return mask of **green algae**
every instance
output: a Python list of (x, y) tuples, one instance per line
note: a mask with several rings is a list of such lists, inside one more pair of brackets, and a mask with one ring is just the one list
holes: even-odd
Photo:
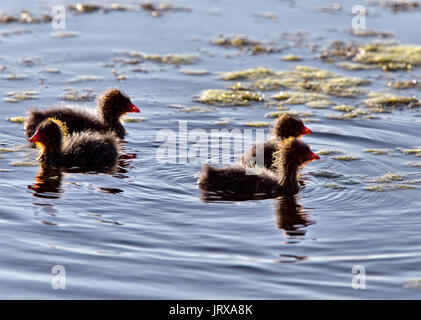
[(394, 36), (394, 33), (389, 31), (380, 30), (370, 29), (357, 29), (351, 28), (350, 31), (351, 34), (355, 36), (364, 37), (372, 37), (389, 38)]
[[(224, 80), (243, 80), (243, 82), (234, 83), (230, 88), (237, 90), (258, 90), (267, 91), (278, 90), (282, 88), (287, 88), (296, 91), (314, 93), (339, 97), (348, 97), (353, 98), (365, 93), (365, 90), (357, 87), (369, 84), (370, 80), (354, 77), (345, 77), (335, 73), (317, 68), (304, 66), (296, 66), (293, 70), (287, 70), (277, 71), (263, 67), (261, 67), (226, 73), (222, 76)], [(326, 97), (319, 96), (315, 96), (316, 99), (326, 99)]]
[(364, 70), (375, 69), (376, 67), (377, 66), (372, 66), (359, 63), (350, 62), (348, 61), (343, 61), (345, 62), (340, 62), (336, 63), (337, 66), (346, 70), (353, 71)]
[(369, 180), (369, 182), (374, 183), (390, 183), (398, 181), (402, 181), (406, 178), (402, 175), (398, 174), (395, 174), (390, 172), (378, 178), (377, 178)]
[(60, 30), (58, 31), (57, 31), (50, 33), (50, 37), (57, 38), (71, 38), (75, 37), (79, 35), (79, 32), (74, 31), (70, 31)]
[(307, 106), (311, 108), (318, 109), (325, 109), (329, 108), (333, 105), (335, 104), (335, 103), (329, 100), (324, 99), (322, 100), (316, 100), (307, 102), (306, 105)]
[(285, 55), (281, 57), (281, 60), (288, 61), (301, 61), (302, 59), (302, 58), (296, 55), (291, 54), (289, 55)]
[(4, 101), (11, 102), (18, 102), (24, 100), (33, 100), (38, 98), (37, 94), (39, 94), (35, 91), (21, 91), (19, 92), (8, 92), (6, 95), (11, 98), (4, 99), (6, 100)]
[(217, 39), (210, 41), (211, 44), (217, 46), (228, 48), (236, 48), (253, 55), (260, 54), (268, 54), (278, 52), (282, 50), (273, 46), (256, 40), (252, 40), (245, 36), (240, 36), (226, 37), (222, 36)]
[(421, 66), (421, 46), (411, 45), (401, 45), (374, 43), (360, 48), (358, 54), (354, 57), (354, 61), (378, 66), (385, 70), (411, 69), (414, 66)]
[(392, 94), (386, 93), (372, 92), (368, 94), (369, 98), (363, 101), (366, 106), (371, 109), (372, 112), (380, 113), (387, 112), (391, 112), (391, 109), (406, 107), (410, 108), (418, 106), (421, 104), (421, 101), (415, 97), (401, 96), (397, 96)]
[(368, 191), (377, 192), (384, 192), (392, 190), (400, 190), (417, 189), (417, 186), (404, 184), (374, 184), (376, 185), (372, 185), (364, 187), (364, 190)]
[(244, 123), (245, 126), (252, 127), (269, 127), (273, 124), (272, 123), (264, 122), (248, 122)]
[(293, 105), (303, 104), (307, 103), (311, 101), (320, 100), (327, 100), (327, 96), (321, 94), (315, 93), (299, 92), (291, 91), (285, 92), (287, 91), (281, 91), (274, 95), (273, 94), (273, 99), (280, 100), (282, 100), (282, 103), (288, 105), (288, 104)]
[(253, 68), (240, 71), (227, 72), (222, 74), (222, 78), (225, 80), (231, 80), (229, 81), (235, 80), (248, 79), (248, 80), (252, 79), (256, 79), (266, 77), (272, 75), (276, 73), (275, 71), (264, 67), (256, 67), (258, 68)]
[(327, 149), (323, 149), (325, 150), (321, 150), (316, 153), (319, 155), (326, 155), (339, 154), (343, 154), (343, 152), (339, 150)]
[(342, 190), (347, 189), (346, 187), (335, 183), (331, 183), (329, 184), (324, 184), (322, 185), (323, 187), (337, 190)]
[(124, 118), (124, 122), (133, 123), (141, 123), (147, 120), (147, 118)]
[(296, 110), (288, 110), (284, 111), (276, 112), (269, 113), (265, 115), (265, 118), (277, 118), (284, 114), (287, 114), (295, 116), (302, 118), (307, 118), (315, 116), (316, 114), (312, 112), (303, 112)]
[(405, 154), (417, 154), (421, 153), (421, 149), (420, 148), (404, 149), (399, 148), (400, 151)]
[(357, 108), (349, 105), (339, 105), (332, 108), (333, 109), (337, 111), (348, 112), (346, 113), (354, 111)]
[(10, 166), (19, 167), (23, 167), (30, 166), (28, 167), (38, 166), (38, 164), (33, 162), (27, 161), (15, 161), (10, 163)]
[(179, 65), (188, 65), (193, 64), (200, 60), (199, 55), (195, 54), (180, 53), (156, 54), (152, 54), (134, 51), (117, 51), (117, 54), (127, 55), (131, 57), (136, 57), (156, 63), (164, 64)]
[(18, 123), (24, 123), (25, 121), (25, 117), (21, 116), (16, 116), (18, 117), (13, 117), (7, 118), (8, 121)]
[(358, 156), (348, 155), (344, 155), (342, 156), (336, 156), (332, 157), (333, 159), (341, 161), (350, 161), (359, 160), (362, 158)]
[(414, 88), (421, 89), (421, 85), (415, 78), (414, 80), (408, 81), (397, 81), (395, 82), (391, 81), (387, 83), (387, 86), (396, 89), (403, 89)]
[(59, 97), (63, 100), (70, 101), (90, 101), (95, 100), (96, 96), (95, 92), (93, 90), (87, 89), (83, 92), (77, 90), (71, 89), (65, 89), (65, 93), (64, 93)]
[(181, 72), (187, 75), (201, 76), (209, 74), (209, 71), (201, 69), (185, 69), (181, 70)]
[(391, 154), (392, 151), (389, 149), (364, 149), (363, 152), (370, 153), (374, 155), (380, 155)]
[(264, 96), (259, 93), (248, 91), (239, 91), (219, 89), (210, 89), (202, 92), (198, 100), (203, 103), (214, 105), (223, 106), (246, 106), (250, 105), (254, 101), (259, 102), (264, 101)]

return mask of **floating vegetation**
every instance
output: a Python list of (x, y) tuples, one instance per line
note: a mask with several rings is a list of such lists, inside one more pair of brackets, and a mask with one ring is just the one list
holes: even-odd
[(355, 110), (357, 108), (352, 106), (346, 105), (339, 105), (332, 108), (337, 111), (347, 112), (351, 112)]
[(301, 61), (302, 59), (302, 58), (296, 55), (291, 54), (289, 55), (285, 55), (281, 57), (281, 60), (288, 61)]
[(396, 70), (403, 69), (407, 70), (412, 68), (412, 66), (421, 66), (421, 46), (409, 45), (391, 45), (375, 43), (360, 48), (358, 53), (354, 59), (357, 62), (376, 65), (384, 70)]
[(0, 148), (0, 153), (9, 153), (18, 151), (17, 149), (7, 148)]
[(333, 107), (334, 110), (339, 111), (346, 112), (341, 115), (336, 115), (338, 114), (332, 115), (327, 115), (326, 117), (330, 119), (339, 120), (351, 120), (349, 119), (368, 117), (370, 116), (369, 113), (361, 109), (354, 107), (346, 105), (343, 105), (339, 106)]
[(314, 10), (317, 11), (327, 13), (336, 13), (342, 10), (342, 5), (339, 3), (335, 3), (331, 4), (322, 6), (315, 7)]
[(394, 37), (394, 33), (389, 31), (376, 30), (372, 29), (357, 29), (351, 28), (349, 33), (355, 36), (366, 37), (376, 37), (385, 38)]
[(198, 100), (203, 103), (222, 106), (246, 106), (250, 105), (252, 101), (257, 101), (259, 102), (264, 101), (264, 97), (262, 94), (248, 91), (239, 91), (219, 89), (210, 89), (202, 92)]
[(101, 81), (102, 79), (102, 78), (98, 76), (88, 75), (80, 75), (65, 81), (63, 81), (63, 83), (67, 83), (69, 84), (86, 82), (93, 81)]
[(184, 69), (180, 71), (187, 75), (191, 75), (200, 76), (209, 74), (209, 71), (201, 69)]
[(50, 22), (52, 21), (52, 17), (49, 15), (42, 15), (41, 17), (37, 17), (33, 16), (30, 12), (26, 11), (21, 11), (21, 13), (17, 15), (9, 15), (2, 13), (0, 13), (0, 23), (8, 24), (11, 23), (32, 24), (36, 24)]
[(340, 62), (336, 63), (336, 65), (344, 69), (352, 71), (363, 70), (374, 69), (377, 67), (375, 66), (362, 64), (360, 63), (351, 62), (347, 61), (342, 61), (344, 62)]
[(50, 36), (56, 38), (70, 38), (75, 37), (79, 35), (79, 32), (73, 31), (58, 30), (60, 31), (51, 32)]
[(400, 151), (405, 154), (417, 154), (421, 153), (421, 149), (420, 148), (404, 149), (399, 148)]
[(332, 157), (333, 159), (341, 161), (349, 161), (360, 160), (361, 158), (360, 156), (346, 155), (342, 156), (336, 156)]
[[(311, 112), (301, 112), (297, 110), (285, 110), (287, 111), (275, 112), (269, 113), (265, 115), (265, 118), (277, 118), (284, 114), (288, 114), (300, 117), (301, 118), (307, 118), (315, 116), (315, 113)], [(307, 120), (308, 122), (308, 119)]]
[(147, 120), (147, 118), (124, 118), (124, 122), (135, 123), (139, 123), (143, 122)]
[[(322, 171), (317, 171), (312, 173), (313, 176), (316, 177), (331, 179), (337, 179), (346, 177), (344, 175), (333, 171), (321, 170)], [(317, 154), (320, 154), (320, 152), (317, 152)]]
[(9, 74), (11, 75), (7, 75), (6, 78), (8, 80), (22, 80), (27, 78), (29, 77), (25, 74)]
[(95, 100), (96, 96), (95, 92), (93, 90), (89, 89), (85, 89), (85, 91), (83, 92), (73, 89), (71, 89), (67, 88), (63, 94), (59, 96), (62, 100), (73, 101), (90, 101)]
[(22, 100), (31, 100), (36, 99), (38, 98), (37, 94), (39, 94), (35, 91), (23, 91), (19, 92), (8, 92), (6, 95), (9, 97), (3, 100), (10, 102), (18, 102)]
[(252, 127), (269, 127), (273, 124), (272, 123), (264, 122), (248, 122), (244, 123), (245, 126)]
[(407, 107), (410, 108), (418, 106), (421, 104), (420, 100), (415, 97), (397, 96), (387, 93), (372, 92), (368, 94), (369, 98), (363, 101), (367, 107), (371, 109), (372, 112), (382, 113), (383, 112), (391, 112), (391, 109)]
[(391, 81), (387, 83), (388, 87), (390, 87), (396, 89), (403, 89), (414, 88), (421, 89), (421, 85), (415, 78), (414, 80), (406, 81), (397, 81), (395, 82)]
[(18, 123), (24, 123), (25, 121), (25, 117), (21, 116), (17, 116), (19, 117), (13, 117), (7, 118), (8, 121)]
[(413, 189), (417, 189), (417, 186), (404, 184), (374, 184), (376, 185), (372, 185), (364, 187), (364, 189), (368, 191), (372, 191), (383, 192), (393, 190), (398, 190)]
[(324, 184), (322, 185), (323, 187), (332, 189), (341, 190), (346, 189), (346, 187), (335, 183), (331, 183), (329, 184)]
[(15, 161), (10, 163), (10, 166), (19, 167), (24, 167), (28, 166), (31, 167), (38, 166), (38, 164), (33, 162), (27, 161)]
[(337, 41), (333, 43), (327, 48), (324, 48), (321, 53), (320, 57), (321, 59), (329, 62), (333, 62), (337, 60), (349, 60), (353, 58), (359, 51), (360, 47), (356, 44), (352, 44), (348, 45), (341, 41)]
[(386, 174), (380, 177), (370, 180), (369, 181), (369, 182), (374, 183), (389, 183), (399, 181), (403, 181), (405, 177), (402, 175), (389, 172), (389, 173)]
[(221, 36), (220, 38), (211, 41), (211, 44), (218, 46), (230, 48), (237, 48), (253, 55), (260, 54), (270, 53), (274, 53), (282, 51), (282, 49), (271, 46), (273, 45), (268, 45), (256, 40), (252, 40), (244, 36), (225, 37)]
[(387, 0), (381, 2), (382, 6), (390, 9), (392, 12), (397, 13), (404, 11), (411, 11), (415, 10), (419, 8), (419, 4), (417, 1), (399, 0)]
[(186, 12), (190, 12), (192, 9), (189, 7), (181, 6), (177, 6), (165, 3), (157, 4), (156, 4), (149, 2), (145, 2), (140, 4), (140, 6), (142, 10), (150, 12), (153, 17), (158, 17), (162, 16), (163, 13), (171, 11), (176, 12), (181, 12), (179, 11)]
[(327, 100), (327, 97), (324, 95), (316, 93), (296, 92), (291, 91), (287, 92), (281, 91), (273, 96), (274, 99), (278, 100), (282, 100), (282, 103), (288, 105), (288, 104), (292, 105), (303, 104), (313, 101)]
[[(277, 71), (262, 67), (226, 73), (223, 74), (223, 80), (243, 80), (252, 82), (238, 82), (233, 84), (230, 88), (236, 90), (260, 90), (264, 91), (277, 90), (282, 88), (286, 88), (297, 91), (310, 92), (314, 92), (318, 94), (323, 94), (332, 95), (338, 97), (347, 97), (354, 98), (366, 92), (362, 89), (356, 88), (370, 83), (370, 80), (353, 77), (345, 77), (329, 71), (311, 67), (303, 66), (296, 66), (293, 70)], [(314, 96), (313, 100), (327, 100), (327, 96)], [(297, 93), (298, 98), (303, 93)], [(307, 102), (306, 100), (298, 103), (299, 104)]]
[(364, 149), (363, 152), (370, 153), (374, 155), (380, 155), (391, 154), (392, 151), (389, 149)]
[(306, 103), (306, 107), (307, 106), (311, 108), (318, 109), (325, 109), (329, 108), (333, 105), (335, 104), (335, 103), (329, 100), (313, 100), (315, 101), (310, 101)]
[(339, 150), (327, 149), (323, 150), (317, 151), (317, 154), (320, 155), (326, 155), (339, 154), (343, 154), (343, 152)]
[(67, 7), (70, 11), (74, 11), (80, 14), (84, 14), (96, 12), (106, 13), (110, 11), (132, 11), (136, 8), (134, 6), (130, 6), (122, 5), (115, 3), (110, 4), (109, 6), (105, 6), (97, 4), (78, 3), (75, 5), (70, 5)]
[(277, 74), (274, 70), (269, 69), (265, 67), (256, 67), (258, 68), (254, 68), (238, 71), (229, 72), (223, 73), (223, 79), (232, 81), (233, 80), (237, 80), (248, 79), (246, 80), (258, 79)]
[(117, 53), (128, 55), (132, 57), (139, 57), (145, 60), (148, 60), (157, 63), (161, 63), (179, 65), (188, 64), (192, 64), (196, 62), (201, 58), (196, 54), (151, 54), (134, 51), (120, 51)]
[(215, 110), (215, 108), (214, 107), (210, 108), (204, 107), (184, 107), (179, 109), (179, 112), (194, 113), (201, 113), (214, 112)]

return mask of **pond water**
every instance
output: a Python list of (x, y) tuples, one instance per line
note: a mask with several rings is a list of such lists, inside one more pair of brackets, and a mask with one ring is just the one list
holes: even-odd
[[(395, 13), (373, 1), (362, 3), (367, 9), (367, 29), (390, 31), (395, 35), (386, 39), (351, 35), (352, 8), (355, 3), (344, 1), (340, 9), (322, 10), (318, 1), (231, 1), (204, 0), (170, 2), (190, 9), (162, 11), (157, 18), (134, 1), (119, 2), (133, 9), (79, 14), (66, 9), (66, 30), (53, 30), (51, 23), (29, 24), (14, 23), (0, 24), (0, 98), (0, 297), (7, 299), (118, 298), (153, 299), (256, 299), (421, 298), (421, 224), (420, 207), (421, 163), (414, 148), (421, 147), (419, 132), (421, 117), (418, 109), (405, 106), (387, 113), (372, 113), (345, 120), (329, 117), (344, 114), (331, 108), (315, 109), (304, 104), (282, 105), (304, 117), (314, 134), (302, 138), (314, 151), (337, 150), (340, 154), (320, 152), (321, 160), (310, 163), (300, 172), (306, 185), (296, 197), (261, 200), (207, 202), (196, 184), (202, 163), (164, 163), (155, 156), (161, 143), (155, 139), (160, 129), (178, 130), (181, 122), (189, 130), (248, 129), (247, 122), (273, 122), (264, 115), (279, 110), (271, 96), (278, 91), (264, 91), (265, 102), (253, 102), (248, 106), (213, 106), (196, 101), (201, 92), (208, 89), (225, 89), (236, 81), (221, 80), (220, 73), (264, 66), (274, 70), (292, 70), (297, 66), (315, 67), (348, 77), (367, 79), (371, 83), (358, 87), (366, 91), (353, 98), (328, 95), (335, 105), (345, 104), (367, 110), (363, 102), (371, 91), (421, 98), (420, 87), (399, 90), (387, 87), (388, 81), (420, 80), (419, 70), (386, 72), (379, 68), (350, 71), (319, 58), (323, 48), (338, 40), (364, 45), (380, 39), (419, 46), (421, 9)], [(64, 105), (95, 106), (93, 97), (110, 87), (122, 88), (141, 110), (141, 114), (127, 115), (125, 152), (134, 155), (117, 174), (50, 173), (41, 171), (36, 162), (37, 152), (26, 143), (22, 124), (7, 119), (22, 116), (32, 107), (45, 108)], [(8, 1), (2, 1), (1, 12), (12, 15), (28, 9), (35, 17), (50, 13), (55, 1)], [(239, 48), (212, 45), (215, 39), (240, 35), (273, 46), (273, 52), (258, 54)], [(153, 54), (187, 54), (199, 58), (187, 65), (171, 64), (149, 59), (144, 55), (129, 52)], [(52, 267), (62, 265), (66, 272), (66, 290), (52, 289)], [(366, 289), (353, 289), (353, 266), (363, 266), (366, 274)], [(92, 98), (87, 101), (66, 101), (63, 96), (76, 91)], [(287, 61), (280, 58), (296, 54), (302, 61)], [(248, 139), (245, 149), (253, 143)], [(101, 2), (104, 7), (112, 2)]]

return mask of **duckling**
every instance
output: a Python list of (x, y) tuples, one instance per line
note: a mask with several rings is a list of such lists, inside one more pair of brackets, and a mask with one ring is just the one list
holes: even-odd
[(74, 109), (66, 107), (62, 108), (54, 108), (43, 110), (34, 109), (30, 110), (25, 121), (25, 133), (28, 138), (32, 137), (37, 127), (43, 120), (50, 118), (54, 118), (65, 123), (70, 133), (88, 130), (97, 131), (103, 133), (109, 131), (113, 131), (119, 138), (123, 139), (126, 133), (124, 128), (119, 119), (123, 114), (131, 112), (140, 112), (138, 108), (131, 102), (129, 97), (117, 89), (109, 89), (102, 94), (98, 100), (98, 116), (87, 110), (79, 109)]
[(275, 195), (290, 195), (298, 193), (299, 189), (299, 183), (297, 177), (299, 167), (307, 162), (319, 159), (319, 156), (311, 151), (308, 145), (296, 138), (291, 137), (280, 142), (274, 154), (274, 165), (277, 171), (273, 171), (260, 167), (247, 168), (244, 164), (236, 164), (223, 168), (216, 168), (209, 165), (205, 165), (198, 181), (199, 188), (206, 191), (216, 191), (240, 195), (253, 195), (258, 194)]
[(36, 131), (29, 141), (35, 143), (40, 150), (40, 155), (38, 159), (43, 166), (64, 167), (66, 168), (77, 167), (88, 170), (98, 170), (104, 168), (113, 168), (117, 163), (120, 148), (119, 144), (119, 140), (114, 133), (109, 132), (103, 133), (92, 131), (86, 131), (75, 133), (68, 135), (66, 125), (61, 121), (53, 118), (49, 118), (40, 123)]
[(283, 114), (275, 120), (275, 123), (272, 132), (275, 139), (274, 141), (269, 141), (255, 145), (243, 154), (240, 162), (248, 167), (255, 167), (257, 162), (256, 157), (256, 151), (263, 152), (264, 167), (268, 169), (273, 169), (273, 163), (274, 165), (273, 157), (278, 142), (290, 137), (296, 137), (298, 138), (306, 134), (312, 134), (312, 132), (309, 128), (305, 126), (301, 119), (287, 114)]

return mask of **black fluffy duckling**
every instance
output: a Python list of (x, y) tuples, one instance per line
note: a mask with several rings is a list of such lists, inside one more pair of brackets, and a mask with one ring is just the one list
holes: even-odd
[(276, 120), (272, 131), (275, 141), (269, 141), (255, 145), (247, 151), (244, 154), (241, 159), (241, 163), (249, 167), (253, 167), (256, 166), (256, 151), (259, 148), (263, 148), (259, 152), (263, 152), (264, 167), (268, 169), (273, 169), (274, 160), (273, 157), (275, 151), (278, 143), (284, 139), (291, 137), (296, 137), (298, 138), (306, 134), (312, 134), (311, 130), (305, 126), (301, 119), (287, 114), (283, 114), (278, 118)]
[(205, 165), (198, 181), (199, 188), (208, 191), (222, 192), (240, 195), (253, 195), (257, 194), (276, 195), (290, 195), (298, 193), (299, 189), (299, 183), (297, 177), (299, 167), (307, 162), (319, 159), (319, 156), (311, 151), (309, 146), (296, 138), (292, 137), (281, 141), (274, 154), (274, 165), (277, 171), (271, 171), (265, 168), (257, 167), (249, 168), (242, 164), (238, 164), (223, 168), (215, 168), (209, 165)]
[(131, 102), (129, 97), (117, 89), (109, 89), (100, 96), (98, 100), (98, 116), (88, 110), (78, 109), (74, 109), (66, 107), (62, 108), (55, 108), (43, 110), (34, 109), (30, 110), (25, 121), (25, 133), (28, 138), (33, 136), (38, 125), (44, 120), (50, 118), (54, 118), (65, 123), (70, 134), (75, 132), (79, 132), (87, 130), (97, 131), (103, 133), (109, 131), (113, 131), (120, 139), (124, 138), (126, 132), (120, 121), (121, 116), (126, 113), (133, 112), (140, 112), (138, 108)]
[(103, 168), (110, 168), (116, 166), (120, 147), (119, 140), (112, 132), (101, 133), (93, 131), (85, 131), (68, 135), (66, 126), (60, 120), (49, 118), (40, 123), (36, 131), (29, 141), (35, 143), (40, 148), (41, 152), (39, 159), (42, 165), (46, 165), (56, 167), (63, 167), (68, 168), (77, 167), (88, 170), (97, 170)]

